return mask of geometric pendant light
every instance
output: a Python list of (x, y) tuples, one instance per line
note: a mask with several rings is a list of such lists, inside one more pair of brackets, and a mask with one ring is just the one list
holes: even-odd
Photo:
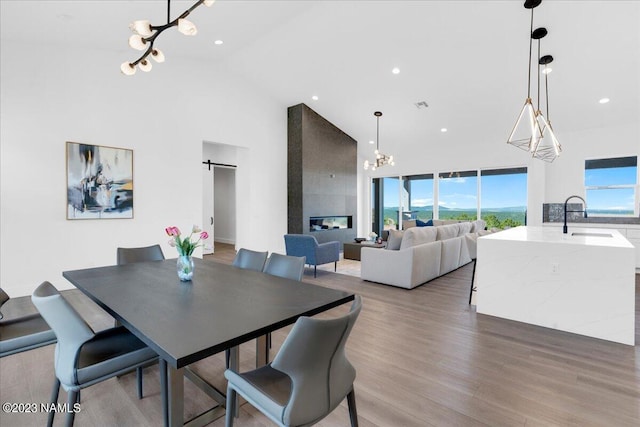
[(549, 55), (539, 57), (538, 63), (539, 67), (544, 65), (545, 95), (546, 117), (538, 108), (537, 115), (537, 119), (541, 130), (542, 136), (539, 140), (533, 151), (533, 157), (548, 162), (553, 162), (560, 154), (562, 149), (556, 137), (551, 124), (549, 113), (549, 104), (548, 75), (551, 69), (547, 67), (553, 60), (553, 56)]
[(507, 143), (521, 149), (532, 152), (535, 148), (542, 137), (542, 130), (536, 118), (536, 111), (534, 108), (531, 97), (531, 63), (533, 39), (533, 11), (535, 7), (539, 6), (542, 0), (525, 0), (524, 7), (531, 10), (531, 23), (530, 27), (528, 73), (528, 80), (527, 97), (509, 137)]

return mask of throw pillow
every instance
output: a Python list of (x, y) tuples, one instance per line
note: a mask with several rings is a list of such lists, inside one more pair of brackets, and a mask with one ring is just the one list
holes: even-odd
[(386, 249), (389, 250), (399, 250), (401, 245), (404, 232), (399, 230), (395, 230), (391, 229), (393, 230), (389, 230), (389, 237), (388, 237)]
[(433, 226), (433, 220), (431, 219), (426, 222), (424, 222), (418, 219), (416, 219), (416, 225), (419, 227), (429, 226)]

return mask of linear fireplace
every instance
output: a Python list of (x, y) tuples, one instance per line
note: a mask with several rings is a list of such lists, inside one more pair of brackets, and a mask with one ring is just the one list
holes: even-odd
[(309, 230), (313, 232), (325, 230), (342, 229), (352, 229), (352, 216), (319, 216), (317, 217), (310, 217), (309, 226)]

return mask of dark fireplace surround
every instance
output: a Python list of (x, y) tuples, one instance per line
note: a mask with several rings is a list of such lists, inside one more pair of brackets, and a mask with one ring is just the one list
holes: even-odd
[(320, 243), (335, 240), (342, 242), (352, 242), (356, 236), (357, 200), (357, 142), (303, 103), (288, 108), (288, 232), (295, 234), (306, 234), (315, 236)]

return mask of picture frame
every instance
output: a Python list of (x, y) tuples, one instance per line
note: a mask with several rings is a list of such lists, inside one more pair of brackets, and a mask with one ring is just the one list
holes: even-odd
[(134, 203), (133, 168), (133, 150), (130, 149), (66, 141), (67, 210), (67, 220), (90, 219), (132, 219)]

